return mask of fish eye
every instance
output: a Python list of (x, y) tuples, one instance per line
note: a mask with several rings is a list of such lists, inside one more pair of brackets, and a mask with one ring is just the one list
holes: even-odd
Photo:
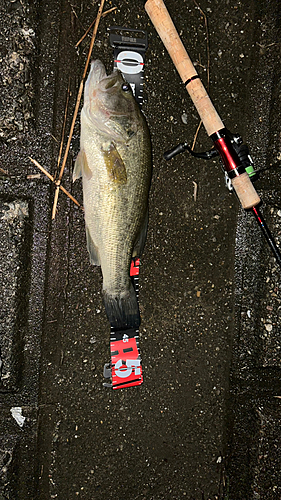
[(122, 89), (124, 92), (128, 92), (130, 89), (130, 85), (127, 83), (123, 83), (122, 85)]

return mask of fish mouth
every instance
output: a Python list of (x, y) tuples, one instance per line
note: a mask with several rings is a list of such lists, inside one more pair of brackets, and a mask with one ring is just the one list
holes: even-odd
[(103, 63), (99, 60), (93, 60), (91, 63), (91, 67), (85, 86), (84, 96), (86, 100), (92, 100), (93, 98), (100, 101), (99, 96), (109, 93), (110, 94), (115, 92), (119, 82), (121, 82), (122, 78), (121, 74), (118, 70), (114, 70), (110, 75), (107, 75), (105, 67)]
[(107, 75), (105, 67), (103, 63), (99, 60), (95, 60), (91, 62), (91, 68), (88, 79), (90, 80), (94, 88), (99, 86), (99, 90), (103, 91), (107, 91), (114, 87), (118, 80), (120, 80), (120, 72), (117, 70), (113, 71), (110, 75)]
[(105, 67), (103, 63), (99, 60), (93, 60), (91, 63), (91, 67), (89, 75), (88, 80), (91, 80), (93, 85), (95, 86), (99, 84), (101, 80), (102, 80), (107, 77), (107, 75)]

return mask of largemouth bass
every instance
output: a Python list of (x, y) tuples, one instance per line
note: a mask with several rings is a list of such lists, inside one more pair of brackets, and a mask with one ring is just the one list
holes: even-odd
[(107, 76), (105, 68), (100, 60), (92, 61), (90, 72), (84, 88), (84, 102), (81, 115), (80, 151), (76, 161), (73, 176), (74, 181), (82, 175), (87, 246), (92, 264), (101, 266), (103, 278), (103, 290), (105, 309), (112, 327), (138, 328), (141, 320), (136, 296), (129, 274), (131, 259), (141, 255), (146, 238), (148, 215), (148, 199), (152, 170), (150, 136), (145, 119), (132, 93), (130, 86), (118, 70)]

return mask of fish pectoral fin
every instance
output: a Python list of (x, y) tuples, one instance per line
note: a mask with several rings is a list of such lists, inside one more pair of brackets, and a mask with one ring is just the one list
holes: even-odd
[(81, 177), (82, 177), (82, 160), (81, 162), (82, 151), (80, 151), (76, 159), (74, 167), (72, 179), (73, 181), (74, 182)]
[(103, 154), (109, 178), (114, 182), (120, 184), (125, 184), (127, 181), (127, 177), (126, 168), (121, 156), (113, 143), (109, 143), (111, 144), (105, 149), (101, 149)]
[(146, 239), (148, 223), (148, 208), (145, 216), (142, 226), (135, 243), (132, 255), (133, 258), (141, 256), (144, 248)]
[(92, 173), (88, 164), (87, 158), (86, 154), (84, 150), (80, 150), (80, 151), (76, 159), (73, 174), (73, 181), (74, 183), (76, 179), (78, 179), (83, 175), (85, 176), (88, 181), (92, 176)]
[(98, 248), (94, 243), (92, 238), (88, 227), (86, 225), (86, 234), (87, 244), (87, 248), (89, 255), (91, 264), (95, 265), (100, 266), (100, 257)]

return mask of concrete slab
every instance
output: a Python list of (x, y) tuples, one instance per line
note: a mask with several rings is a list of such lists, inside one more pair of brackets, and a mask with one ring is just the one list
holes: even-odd
[(280, 404), (278, 400), (271, 399), (271, 401), (260, 401), (260, 405), (256, 409), (258, 417), (258, 440), (257, 455), (254, 469), (253, 490), (254, 495), (253, 498), (260, 499), (265, 497), (270, 498), (278, 497), (281, 491), (280, 474), (280, 430)]
[[(163, 160), (163, 151), (184, 140), (192, 142), (199, 120), (172, 64), (146, 16), (142, 2), (133, 5), (127, 0), (101, 22), (93, 54), (112, 69), (113, 54), (106, 27), (113, 24), (149, 30), (149, 47), (146, 58), (144, 111), (151, 131), (154, 156), (154, 170), (150, 198), (150, 221), (140, 278), (141, 336), (140, 345), (145, 379), (143, 387), (114, 392), (103, 387), (103, 364), (109, 360), (109, 327), (102, 302), (100, 269), (90, 266), (86, 248), (83, 214), (61, 195), (55, 222), (49, 223), (53, 192), (47, 179), (25, 177), (36, 172), (27, 156), (32, 156), (55, 174), (68, 85), (71, 91), (67, 131), (75, 103), (75, 97), (86, 56), (89, 39), (77, 51), (74, 46), (96, 15), (97, 4), (61, 1), (35, 4), (32, 10), (26, 2), (13, 2), (0, 20), (5, 26), (3, 65), (12, 85), (9, 94), (2, 70), (2, 93), (8, 116), (1, 123), (1, 166), (0, 193), (3, 213), (15, 203), (28, 208), (28, 253), (21, 258), (21, 242), (25, 241), (25, 226), (16, 215), (10, 228), (17, 227), (18, 247), (6, 226), (2, 249), (13, 254), (14, 259), (1, 265), (3, 291), (7, 294), (5, 318), (15, 317), (14, 306), (9, 307), (13, 289), (18, 291), (17, 267), (24, 268), (28, 278), (23, 284), (27, 318), (22, 338), (23, 348), (17, 360), (10, 348), (17, 331), (11, 326), (8, 340), (1, 352), (9, 353), (11, 365), (20, 358), (22, 367), (6, 391), (2, 379), (0, 417), (2, 438), (0, 456), (3, 478), (0, 488), (0, 498), (67, 499), (135, 498), (157, 500), (187, 498), (201, 500), (259, 498), (269, 500), (279, 486), (266, 467), (280, 464), (276, 455), (267, 460), (268, 449), (278, 441), (278, 398), (273, 405), (266, 399), (278, 395), (279, 380), (278, 331), (279, 303), (277, 270), (253, 218), (240, 212), (236, 198), (226, 190), (219, 161), (205, 163), (183, 155), (168, 163)], [(279, 4), (274, 0), (265, 5), (254, 1), (246, 5), (231, 0), (225, 4), (203, 1), (199, 4), (208, 17), (211, 68), (210, 91), (214, 103), (229, 129), (240, 132), (250, 145), (259, 167), (273, 166), (273, 170), (263, 172), (257, 186), (265, 200), (264, 210), (271, 229), (278, 234), (280, 203), (278, 157), (280, 153), (278, 83), (279, 67), (278, 22)], [(205, 24), (200, 12), (190, 1), (166, 2), (169, 9), (205, 85), (207, 63)], [(79, 149), (79, 126), (77, 122), (63, 184), (81, 201), (81, 183), (71, 184), (72, 163)], [(21, 428), (11, 414), (11, 407), (20, 407), (26, 420)], [(202, 130), (195, 149), (210, 149), (210, 143)], [(24, 45), (22, 29), (34, 34), (32, 47)], [(25, 84), (26, 105), (18, 97), (21, 83)], [(4, 284), (9, 265), (10, 289)], [(21, 80), (30, 71), (28, 81)], [(7, 366), (1, 370), (5, 378)]]
[(24, 286), (28, 283), (29, 278), (22, 265), (22, 257), (24, 253), (28, 255), (30, 244), (26, 231), (29, 215), (29, 210), (28, 203), (23, 200), (16, 200), (10, 202), (0, 203), (0, 228), (2, 236), (0, 243), (2, 259), (0, 274), (1, 290), (1, 300), (2, 304), (0, 333), (1, 339), (1, 375), (2, 389), (11, 391), (19, 389), (19, 380), (22, 371), (21, 367), (22, 363), (23, 345), (23, 334), (27, 318), (26, 314), (27, 298), (28, 289)]

